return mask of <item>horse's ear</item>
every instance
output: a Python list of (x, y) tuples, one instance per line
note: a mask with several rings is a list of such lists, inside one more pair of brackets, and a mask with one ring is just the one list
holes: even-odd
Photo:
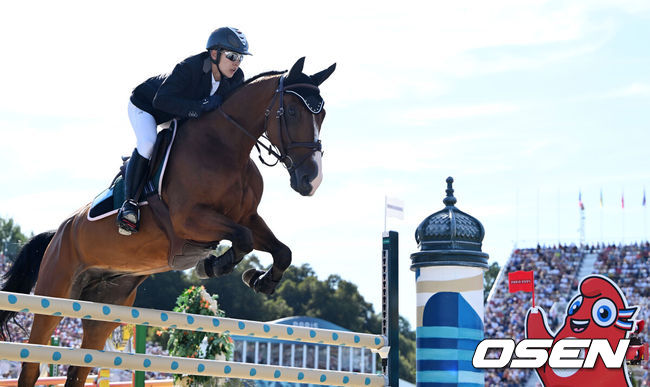
[(291, 68), (287, 77), (288, 80), (293, 79), (299, 76), (302, 72), (304, 65), (305, 57), (301, 57), (303, 58), (298, 59), (295, 64)]
[(317, 86), (323, 83), (334, 71), (336, 67), (336, 63), (335, 63), (323, 71), (322, 71), (310, 76), (312, 80)]

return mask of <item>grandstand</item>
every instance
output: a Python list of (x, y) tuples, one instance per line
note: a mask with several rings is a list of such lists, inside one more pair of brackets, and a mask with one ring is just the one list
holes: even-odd
[[(644, 330), (639, 333), (639, 341), (648, 342), (648, 322), (650, 322), (650, 259), (650, 243), (619, 246), (611, 245), (585, 246), (581, 247), (561, 245), (528, 249), (515, 249), (502, 269), (489, 295), (485, 310), (485, 338), (513, 338), (518, 341), (524, 338), (524, 322), (527, 310), (533, 305), (530, 293), (508, 293), (507, 273), (520, 270), (535, 271), (535, 282), (536, 304), (544, 308), (549, 318), (550, 329), (555, 330), (562, 324), (566, 311), (566, 305), (577, 291), (580, 280), (585, 276), (591, 274), (602, 274), (612, 279), (624, 292), (630, 304), (640, 306), (641, 310), (637, 318), (646, 321)], [(486, 371), (485, 386), (536, 386), (539, 382), (534, 370), (495, 369)], [(644, 386), (650, 385), (650, 377), (647, 360), (634, 370), (634, 377)]]

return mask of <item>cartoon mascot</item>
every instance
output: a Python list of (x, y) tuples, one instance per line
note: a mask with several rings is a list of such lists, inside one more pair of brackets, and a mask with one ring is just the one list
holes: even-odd
[[(553, 344), (562, 339), (568, 338), (591, 339), (607, 339), (612, 349), (616, 350), (620, 339), (625, 339), (633, 329), (635, 322), (633, 318), (639, 307), (628, 306), (625, 296), (616, 284), (606, 277), (599, 275), (590, 275), (582, 279), (579, 288), (580, 292), (569, 304), (563, 326), (553, 335), (548, 327), (545, 313), (540, 307), (530, 308), (526, 317), (526, 338), (541, 339), (553, 339)], [(607, 369), (599, 357), (593, 369), (582, 368), (578, 369), (553, 369), (546, 364), (536, 370), (544, 386), (549, 387), (605, 386), (610, 387), (632, 386), (628, 376), (625, 363), (621, 368)]]

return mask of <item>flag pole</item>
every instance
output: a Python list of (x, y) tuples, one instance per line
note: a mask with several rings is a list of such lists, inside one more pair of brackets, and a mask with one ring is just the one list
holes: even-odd
[(623, 190), (621, 198), (622, 218), (622, 239), (621, 244), (624, 245), (625, 241), (625, 219), (624, 200), (624, 192)]
[(384, 232), (386, 232), (386, 208), (388, 205), (388, 196), (384, 195)]
[(600, 194), (600, 242), (603, 243), (604, 243), (603, 232), (603, 204), (602, 189), (601, 187)]
[(648, 231), (647, 214), (645, 204), (645, 187), (643, 187), (643, 203), (640, 204), (643, 204), (643, 236), (647, 242), (648, 238)]
[(536, 233), (537, 245), (540, 245), (539, 233), (540, 229), (540, 190), (538, 186), (537, 191), (537, 205), (536, 224)]
[(535, 306), (535, 286), (534, 275), (534, 271), (533, 271), (532, 294), (532, 303), (533, 309)]

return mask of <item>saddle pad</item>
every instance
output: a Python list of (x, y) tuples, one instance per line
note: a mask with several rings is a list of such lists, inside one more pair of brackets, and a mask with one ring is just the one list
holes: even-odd
[[(151, 176), (146, 183), (138, 201), (140, 206), (147, 205), (146, 198), (153, 194), (161, 195), (161, 189), (165, 171), (176, 132), (177, 128), (177, 123), (174, 119), (169, 128), (161, 130), (158, 134), (151, 163), (149, 175)], [(123, 175), (126, 164), (125, 163), (120, 172), (111, 185), (96, 197), (91, 204), (87, 217), (88, 220), (95, 221), (116, 214), (125, 200)]]

